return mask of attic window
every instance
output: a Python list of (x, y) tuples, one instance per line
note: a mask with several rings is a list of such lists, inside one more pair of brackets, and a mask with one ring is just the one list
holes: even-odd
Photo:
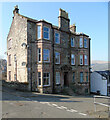
[(22, 66), (26, 66), (26, 62), (22, 62)]

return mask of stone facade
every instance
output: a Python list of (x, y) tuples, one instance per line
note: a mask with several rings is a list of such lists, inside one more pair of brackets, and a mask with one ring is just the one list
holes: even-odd
[[(59, 26), (55, 26), (50, 23), (45, 21), (46, 20), (39, 20), (39, 21), (20, 15), (19, 12), (18, 6), (16, 6), (13, 12), (14, 14), (13, 20), (11, 26), (7, 39), (7, 81), (9, 82), (13, 81), (15, 82), (27, 84), (28, 86), (29, 91), (38, 91), (42, 93), (56, 93), (61, 91), (65, 86), (68, 87), (73, 87), (78, 90), (81, 94), (86, 92), (89, 93), (90, 77), (90, 40), (89, 36), (83, 33), (77, 33), (76, 30), (76, 26), (74, 25), (70, 26), (70, 20), (67, 12), (61, 9), (59, 11), (59, 15), (58, 19), (59, 23)], [(61, 54), (59, 56), (60, 62), (61, 63), (56, 64), (56, 58), (55, 56), (56, 52)], [(45, 58), (47, 53), (44, 52), (44, 50), (48, 50), (49, 57), (47, 62), (44, 61)], [(74, 61), (74, 65), (71, 64), (72, 59), (71, 57), (72, 53), (75, 56)], [(59, 83), (56, 84), (57, 78), (55, 73), (59, 73)], [(80, 55), (83, 55), (83, 61), (82, 65), (80, 65)], [(55, 37), (56, 33), (58, 33), (58, 37), (59, 43), (55, 42), (56, 38)], [(71, 46), (71, 38), (74, 38), (74, 46)], [(84, 55), (88, 56), (87, 57), (87, 64), (85, 65), (84, 61), (85, 63)], [(87, 48), (84, 47), (84, 39), (86, 39)], [(80, 38), (82, 38), (82, 47), (80, 47)], [(39, 47), (40, 49), (40, 63), (39, 60)], [(81, 81), (81, 72), (83, 76), (82, 77), (83, 81)], [(38, 26), (40, 26), (40, 31), (38, 30)], [(38, 38), (39, 32), (40, 34), (40, 38)], [(48, 37), (48, 39), (46, 38), (45, 37), (46, 34)], [(74, 74), (74, 82), (73, 79), (73, 72)], [(47, 29), (48, 27), (48, 31), (44, 32)], [(44, 83), (45, 80), (48, 83)], [(46, 27), (45, 29), (43, 28)], [(40, 73), (40, 78), (39, 76)]]

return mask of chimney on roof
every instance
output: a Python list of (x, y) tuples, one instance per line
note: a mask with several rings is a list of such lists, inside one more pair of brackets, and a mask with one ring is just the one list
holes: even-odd
[(13, 14), (18, 13), (19, 13), (18, 5), (17, 4), (14, 8), (16, 9), (13, 10)]
[(68, 17), (68, 13), (64, 10), (60, 8), (59, 11), (59, 18), (58, 16), (59, 23), (59, 27), (60, 29), (65, 31), (69, 31), (69, 25), (70, 27), (69, 23), (70, 25), (70, 19)]
[(74, 24), (70, 26), (70, 30), (75, 33), (76, 31), (76, 25)]

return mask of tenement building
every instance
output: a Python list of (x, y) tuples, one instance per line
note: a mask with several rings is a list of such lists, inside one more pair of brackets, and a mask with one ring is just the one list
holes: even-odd
[(52, 25), (52, 23), (50, 23), (44, 20), (37, 20), (26, 17), (20, 14), (19, 15), (19, 11), (18, 6), (15, 6), (15, 10), (14, 8), (13, 13), (14, 14), (12, 22), (9, 33), (7, 39), (7, 81), (10, 82), (18, 83), (20, 87), (20, 88), (25, 87), (27, 90), (32, 91), (37, 91), (41, 93), (51, 93), (55, 92), (55, 93), (59, 92), (65, 88), (69, 88), (71, 87), (76, 91), (82, 94), (85, 93), (89, 93), (90, 77), (90, 40), (89, 36), (83, 33), (77, 33), (75, 24), (70, 26), (70, 20), (67, 12), (59, 8), (58, 26)]

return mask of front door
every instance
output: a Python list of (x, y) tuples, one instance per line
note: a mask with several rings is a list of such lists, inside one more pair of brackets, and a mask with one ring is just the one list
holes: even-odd
[(68, 86), (68, 76), (67, 78), (68, 73), (66, 72), (64, 72), (64, 86)]

